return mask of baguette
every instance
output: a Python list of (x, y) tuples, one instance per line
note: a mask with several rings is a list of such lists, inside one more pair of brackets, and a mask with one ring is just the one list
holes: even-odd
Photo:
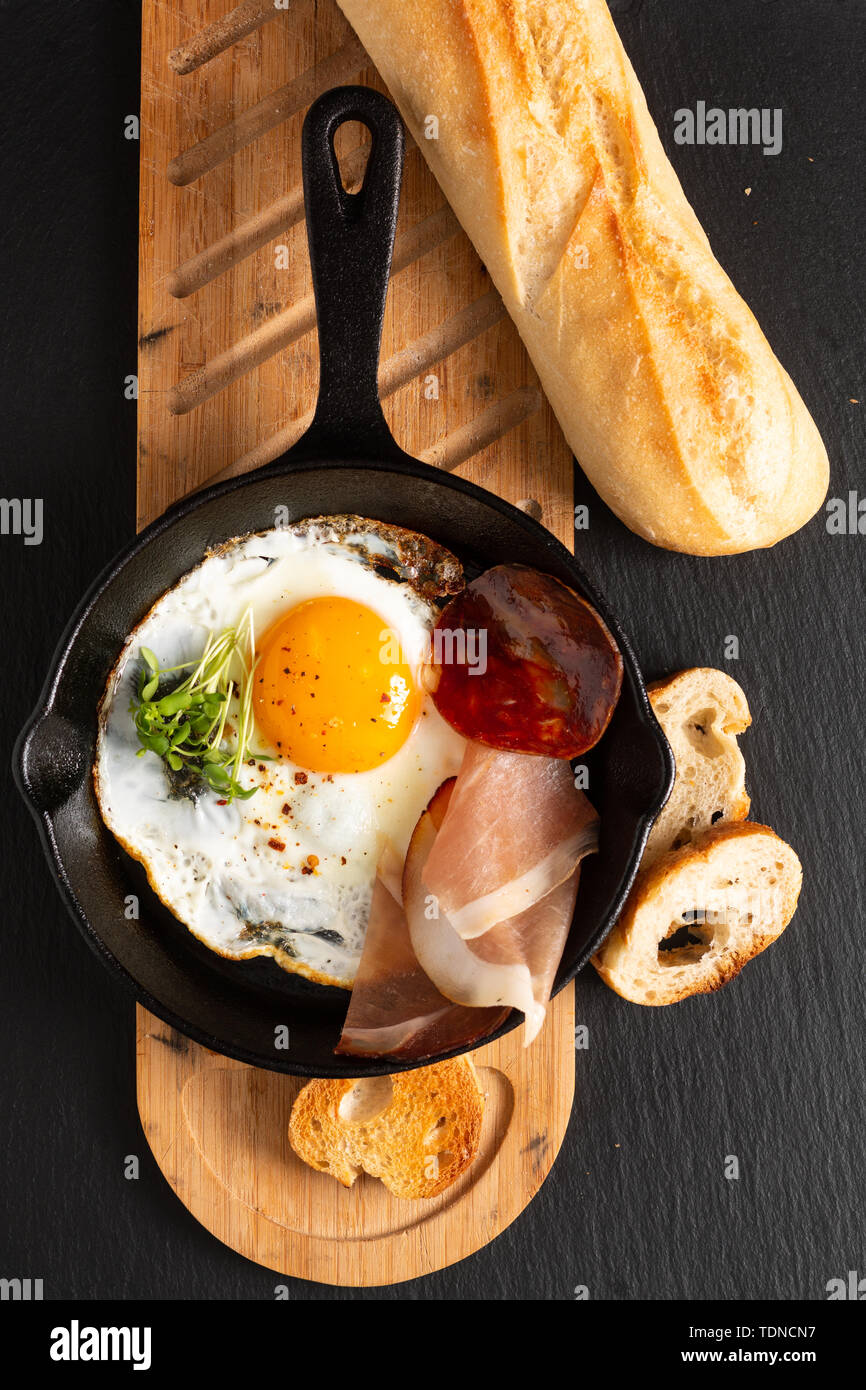
[(745, 787), (745, 763), (736, 738), (752, 723), (747, 700), (740, 686), (724, 672), (709, 668), (692, 668), (647, 687), (652, 708), (672, 748), (676, 765), (676, 778), (670, 798), (653, 826), (640, 867), (646, 869), (668, 850), (683, 847), (712, 826), (747, 819), (751, 803)]
[(753, 316), (716, 260), (667, 158), (604, 0), (339, 0), (342, 9), (377, 66), (448, 199), (503, 296), (572, 450), (600, 496), (633, 531), (659, 546), (698, 555), (720, 555), (771, 546), (803, 525), (820, 507), (828, 486), (828, 458), (816, 426)]
[(707, 831), (692, 844), (662, 856), (649, 870), (642, 870), (620, 919), (592, 962), (606, 983), (618, 994), (635, 1003), (658, 1006), (679, 1002), (696, 994), (716, 991), (781, 935), (795, 911), (802, 883), (802, 869), (797, 854), (768, 827), (745, 821)]
[(313, 1080), (305, 1085), (295, 1100), (290, 1118), (289, 1139), (296, 1153), (309, 1166), (332, 1175), (345, 1187), (351, 1187), (362, 1170), (382, 1181), (395, 1197), (412, 1200), (435, 1197), (456, 1181), (474, 1161), (480, 1144), (484, 1099), (471, 1057), (462, 1057), (396, 1075), (355, 1080)]

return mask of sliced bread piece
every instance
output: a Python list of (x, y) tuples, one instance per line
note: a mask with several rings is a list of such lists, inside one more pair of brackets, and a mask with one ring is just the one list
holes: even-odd
[(647, 869), (667, 851), (684, 846), (712, 826), (745, 820), (751, 804), (745, 788), (745, 764), (736, 739), (751, 724), (751, 717), (745, 694), (735, 680), (724, 672), (710, 668), (692, 668), (649, 686), (651, 705), (672, 748), (676, 764), (676, 778), (672, 794), (652, 830), (641, 865)]
[(668, 852), (639, 875), (620, 920), (592, 962), (606, 983), (623, 997), (637, 1003), (656, 1006), (678, 1002), (693, 995), (718, 990), (748, 962), (779, 937), (795, 911), (802, 881), (802, 869), (796, 853), (769, 828), (755, 823), (744, 822), (711, 829), (683, 849)]
[(473, 1162), (480, 1144), (484, 1098), (473, 1063), (468, 1055), (392, 1076), (358, 1079), (314, 1080), (305, 1085), (294, 1102), (288, 1136), (297, 1155), (312, 1168), (331, 1174), (346, 1187), (351, 1187), (362, 1170), (381, 1180), (395, 1196), (406, 1199), (433, 1198), (455, 1182)]

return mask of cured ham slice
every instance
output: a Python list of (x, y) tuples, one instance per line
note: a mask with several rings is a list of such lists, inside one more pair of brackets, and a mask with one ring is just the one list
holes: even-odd
[(476, 1009), (510, 1005), (523, 1011), (526, 1019), (524, 1046), (532, 1042), (542, 1025), (551, 990), (573, 916), (579, 882), (579, 858), (596, 848), (597, 819), (588, 802), (582, 810), (586, 830), (567, 876), (521, 912), (495, 924), (478, 937), (464, 940), (442, 909), (442, 900), (429, 892), (426, 870), (433, 852), (438, 848), (461, 789), (462, 770), (457, 780), (444, 783), (420, 820), (411, 840), (404, 871), (403, 894), (411, 944), (418, 961), (442, 994), (459, 1004)]
[(502, 922), (527, 911), (572, 876), (580, 859), (597, 847), (597, 816), (586, 797), (575, 789), (569, 762), (557, 758), (499, 751), (478, 743), (469, 743), (445, 816), (424, 864), (423, 881), (427, 892), (437, 900), (440, 913), (463, 940), (478, 938)]
[(395, 878), (392, 850), (383, 854), (373, 892), (370, 915), (363, 951), (337, 1053), (367, 1057), (386, 1056), (418, 1060), (479, 1042), (497, 1029), (511, 1011), (508, 1005), (478, 1008), (457, 1005), (442, 995), (419, 964), (412, 947), (406, 917), (400, 901), (399, 875)]

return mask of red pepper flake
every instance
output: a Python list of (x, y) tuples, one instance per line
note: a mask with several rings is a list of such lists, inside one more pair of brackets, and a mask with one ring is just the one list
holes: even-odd
[(296, 785), (303, 785), (307, 783), (308, 777), (306, 773), (298, 770), (294, 775), (294, 780)]
[(346, 857), (345, 856), (341, 856), (341, 865), (346, 865), (347, 861)]
[(291, 809), (288, 803), (284, 803), (281, 809), (284, 816), (291, 816)]
[(386, 693), (382, 693), (380, 697), (380, 703), (390, 703), (391, 697)]
[(222, 806), (228, 804), (227, 799), (218, 799), (216, 804)]
[(269, 847), (278, 852), (282, 852), (286, 849), (285, 843), (275, 838), (271, 838), (268, 842)]

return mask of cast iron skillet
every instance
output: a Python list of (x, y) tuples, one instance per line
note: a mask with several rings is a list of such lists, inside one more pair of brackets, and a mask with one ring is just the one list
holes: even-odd
[[(318, 514), (356, 513), (424, 532), (459, 555), (470, 575), (503, 561), (519, 562), (553, 574), (582, 594), (598, 609), (619, 643), (626, 669), (622, 696), (609, 730), (590, 758), (590, 790), (602, 817), (601, 852), (584, 863), (575, 917), (555, 983), (555, 993), (574, 977), (607, 934), (632, 883), (650, 827), (668, 797), (673, 777), (673, 757), (650, 709), (634, 655), (612, 612), (568, 551), (544, 527), (493, 494), (414, 460), (397, 446), (385, 423), (377, 392), (378, 356), (402, 172), (403, 130), (394, 106), (371, 88), (345, 87), (326, 94), (309, 110), (303, 130), (304, 192), (319, 331), (321, 374), (316, 417), (304, 438), (277, 461), (247, 476), (215, 485), (172, 507), (119, 555), (85, 596), (63, 636), (37, 708), (19, 740), (15, 760), (18, 784), (37, 821), (49, 864), (70, 910), (88, 942), (149, 1010), (199, 1043), (252, 1065), (300, 1075), (359, 1076), (403, 1070), (415, 1064), (334, 1056), (348, 994), (285, 973), (267, 957), (233, 964), (199, 944), (150, 891), (141, 867), (127, 857), (101, 822), (92, 785), (97, 708), (110, 670), (128, 634), (158, 598), (213, 547), (231, 537), (274, 526), (276, 507), (287, 507), (290, 520)], [(363, 188), (351, 196), (343, 190), (333, 150), (334, 133), (345, 120), (361, 120), (371, 131), (372, 147)], [(279, 1024), (289, 1026), (289, 1049), (275, 1046)], [(127, 914), (130, 894), (139, 899), (139, 918)], [(499, 1034), (516, 1027), (522, 1016), (514, 1013)]]

